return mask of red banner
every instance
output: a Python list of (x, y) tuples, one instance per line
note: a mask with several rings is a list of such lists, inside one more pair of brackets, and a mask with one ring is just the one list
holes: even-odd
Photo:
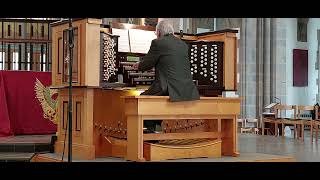
[(308, 86), (308, 50), (298, 49), (293, 49), (293, 86), (300, 87)]
[(47, 87), (51, 85), (51, 72), (13, 71), (0, 71), (0, 136), (33, 134), (55, 134), (57, 127), (50, 119), (50, 115), (53, 116), (52, 112), (48, 113), (48, 109), (53, 108), (55, 104), (55, 97), (50, 94), (50, 90)]

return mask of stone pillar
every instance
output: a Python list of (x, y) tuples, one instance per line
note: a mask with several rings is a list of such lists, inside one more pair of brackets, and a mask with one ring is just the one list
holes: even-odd
[(316, 102), (320, 102), (320, 31), (318, 28), (317, 33), (317, 41), (318, 43), (316, 61), (316, 69), (318, 70), (318, 74), (317, 83), (316, 83), (318, 86), (318, 92), (316, 96)]
[(265, 26), (264, 28), (265, 23), (265, 19), (263, 18), (258, 18), (257, 21), (257, 27), (256, 40), (257, 38), (256, 51), (256, 117), (260, 117), (262, 113), (264, 105), (264, 79), (264, 65), (265, 43), (264, 43), (266, 40), (264, 36), (265, 34)]
[(280, 98), (282, 104), (286, 104), (286, 50), (286, 26), (285, 19), (280, 18), (276, 18), (271, 20), (272, 30), (271, 35), (272, 33), (271, 40), (272, 38), (271, 55), (271, 65), (272, 63), (271, 70), (271, 75), (272, 79), (271, 84), (271, 96)]
[(244, 82), (240, 84), (244, 85), (243, 86), (241, 96), (244, 96), (244, 117), (251, 118), (252, 118), (256, 117), (256, 113), (257, 91), (257, 74), (256, 76), (257, 70), (257, 19), (255, 18), (247, 18), (244, 25), (245, 27), (245, 34), (241, 39), (245, 41), (244, 46), (244, 54), (243, 58), (244, 58), (242, 62), (244, 63), (243, 67), (244, 69), (242, 77), (244, 77)]
[(240, 82), (239, 95), (244, 98), (241, 105), (241, 113), (242, 117), (251, 118), (259, 118), (264, 110), (265, 106), (273, 101), (273, 97), (281, 98), (282, 103), (286, 103), (286, 34), (285, 23), (280, 19), (258, 18), (246, 18), (242, 20), (239, 61)]
[(272, 102), (271, 91), (271, 61), (270, 63), (271, 57), (271, 46), (272, 42), (271, 33), (272, 29), (271, 22), (271, 18), (264, 18), (264, 33), (263, 37), (265, 40), (263, 43), (263, 48), (264, 52), (263, 57), (263, 103), (262, 108), (264, 108), (264, 107)]

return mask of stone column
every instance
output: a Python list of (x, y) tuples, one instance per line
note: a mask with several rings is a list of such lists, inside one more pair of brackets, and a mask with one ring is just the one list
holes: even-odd
[(271, 34), (272, 43), (271, 50), (271, 75), (272, 79), (271, 84), (271, 96), (280, 98), (282, 104), (286, 104), (286, 26), (285, 19), (280, 18), (276, 18), (271, 20), (272, 29)]
[(256, 117), (256, 113), (257, 91), (257, 85), (256, 85), (258, 81), (256, 73), (257, 73), (257, 19), (255, 18), (247, 18), (245, 24), (246, 28), (245, 29), (245, 45), (244, 49), (245, 53), (244, 59), (245, 65), (245, 71), (243, 72), (245, 77), (245, 83), (244, 81), (245, 90), (243, 91), (245, 96), (245, 117), (249, 118), (253, 118)]
[(316, 67), (318, 70), (318, 75), (317, 82), (318, 88), (318, 92), (316, 96), (316, 102), (320, 102), (320, 31), (318, 28), (317, 33), (318, 46), (317, 49), (317, 54), (316, 59), (317, 57), (316, 64), (317, 67)]

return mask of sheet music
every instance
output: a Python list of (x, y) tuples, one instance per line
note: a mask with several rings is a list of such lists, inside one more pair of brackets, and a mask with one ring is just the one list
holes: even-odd
[(153, 39), (156, 39), (157, 35), (153, 32), (155, 31), (148, 31), (136, 29), (130, 29), (129, 32), (130, 44), (132, 53), (140, 53), (147, 54), (150, 48), (151, 43)]
[(125, 29), (120, 29), (112, 28), (112, 34), (114, 35), (118, 35), (120, 36), (118, 40), (118, 52), (130, 52), (129, 35), (128, 33), (129, 31)]

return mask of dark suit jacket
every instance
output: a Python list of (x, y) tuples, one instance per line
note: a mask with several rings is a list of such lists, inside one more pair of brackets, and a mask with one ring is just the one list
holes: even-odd
[(155, 79), (153, 83), (148, 90), (141, 94), (143, 95), (157, 95), (162, 96), (169, 95), (171, 101), (185, 101), (196, 100), (200, 98), (198, 91), (192, 79), (190, 67), (190, 62), (188, 56), (188, 47), (186, 43), (172, 35), (167, 35), (157, 39), (153, 40), (149, 51), (147, 55), (140, 60), (139, 69), (140, 71), (144, 71), (149, 70), (155, 67)]

